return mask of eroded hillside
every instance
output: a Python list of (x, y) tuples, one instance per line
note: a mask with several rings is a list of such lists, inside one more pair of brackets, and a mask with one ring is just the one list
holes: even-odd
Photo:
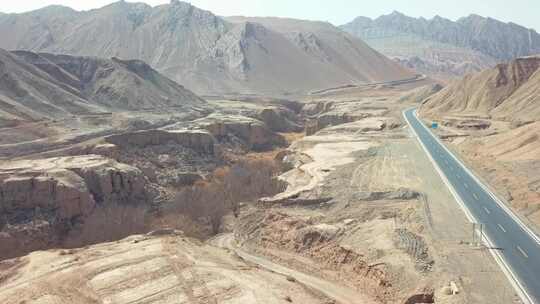
[(50, 7), (23, 14), (0, 15), (0, 36), (9, 38), (0, 40), (0, 47), (10, 50), (24, 50), (106, 58), (114, 57), (143, 60), (164, 74), (200, 94), (229, 93), (272, 93), (277, 94), (305, 92), (356, 83), (377, 82), (410, 78), (414, 75), (372, 49), (357, 38), (343, 32), (331, 25), (312, 22), (294, 21), (296, 38), (259, 22), (230, 22), (209, 12), (197, 8), (187, 3), (174, 0), (168, 4), (152, 7), (145, 4), (120, 1), (96, 10), (79, 12), (63, 7)]

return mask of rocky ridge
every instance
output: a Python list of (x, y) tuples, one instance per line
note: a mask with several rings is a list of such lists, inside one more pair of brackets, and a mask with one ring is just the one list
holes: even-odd
[(454, 21), (438, 16), (431, 19), (409, 17), (397, 11), (374, 19), (359, 17), (347, 24), (340, 26), (346, 31), (361, 38), (373, 47), (388, 56), (394, 58), (406, 66), (427, 74), (444, 78), (460, 76), (492, 67), (498, 62), (511, 60), (520, 57), (540, 53), (540, 35), (533, 29), (529, 29), (514, 23), (505, 23), (495, 19), (472, 15)]
[[(370, 48), (360, 40), (343, 32), (329, 24), (303, 21), (290, 21), (298, 25), (297, 29), (291, 29), (285, 34), (259, 20), (240, 20), (225, 19), (186, 3), (174, 0), (167, 4), (152, 7), (144, 4), (119, 1), (98, 9), (82, 12), (56, 6), (22, 14), (0, 15), (0, 36), (10, 38), (0, 41), (0, 47), (10, 50), (20, 49), (24, 50), (106, 58), (114, 57), (143, 60), (159, 71), (198, 93), (285, 93), (302, 92), (358, 82), (377, 82), (409, 78), (412, 74)], [(332, 33), (334, 37), (330, 40), (327, 33)], [(319, 73), (322, 69), (328, 73)]]

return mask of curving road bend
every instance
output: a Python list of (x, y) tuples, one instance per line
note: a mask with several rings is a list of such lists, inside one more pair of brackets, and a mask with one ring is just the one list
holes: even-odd
[(375, 304), (375, 302), (368, 297), (350, 288), (336, 284), (336, 283), (329, 281), (291, 269), (275, 263), (262, 257), (256, 256), (246, 252), (239, 247), (235, 246), (235, 242), (233, 234), (224, 234), (216, 237), (209, 242), (217, 247), (226, 248), (234, 252), (240, 257), (246, 261), (260, 266), (270, 271), (295, 278), (299, 282), (306, 286), (318, 291), (340, 303), (347, 304)]
[(540, 303), (540, 238), (530, 229), (501, 201), (456, 157), (445, 146), (418, 118), (416, 109), (409, 109), (403, 112), (404, 117), (430, 159), (471, 222), (483, 224), (483, 239), (495, 259), (514, 287), (525, 304)]

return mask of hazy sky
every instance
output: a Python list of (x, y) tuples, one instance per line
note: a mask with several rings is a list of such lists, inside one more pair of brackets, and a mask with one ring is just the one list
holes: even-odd
[[(193, 0), (187, 1), (198, 7), (209, 10), (219, 15), (273, 16), (288, 17), (328, 21), (338, 25), (345, 23), (360, 15), (372, 17), (390, 13), (394, 10), (416, 17), (422, 16), (430, 18), (437, 14), (453, 20), (473, 13), (485, 16), (489, 16), (506, 22), (511, 21), (540, 31), (540, 0), (401, 0)], [(79, 10), (84, 10), (104, 6), (114, 0), (0, 0), (0, 11), (7, 13), (28, 11), (52, 4), (61, 4)], [(168, 0), (147, 0), (141, 1), (153, 5), (168, 3)]]

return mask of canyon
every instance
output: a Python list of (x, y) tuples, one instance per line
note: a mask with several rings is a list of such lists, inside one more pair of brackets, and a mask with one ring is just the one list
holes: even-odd
[(540, 222), (539, 70), (540, 41), (535, 31), (475, 15), (454, 22), (440, 17), (415, 19), (396, 12), (373, 20), (361, 17), (339, 28), (327, 22), (271, 17), (221, 16), (175, 0), (159, 6), (121, 1), (85, 12), (58, 5), (20, 14), (0, 14), (0, 134), (0, 302), (8, 304), (119, 303), (339, 303), (408, 304), (523, 303), (492, 253), (494, 249), (477, 240), (477, 232), (404, 118), (403, 112), (416, 107), (422, 120), (473, 171), (535, 232)]

